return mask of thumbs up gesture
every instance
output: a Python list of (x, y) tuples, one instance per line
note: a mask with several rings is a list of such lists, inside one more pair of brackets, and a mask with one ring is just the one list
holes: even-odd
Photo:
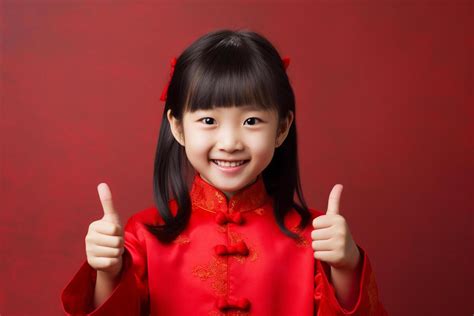
[(334, 269), (352, 270), (356, 268), (360, 258), (360, 253), (358, 248), (352, 237), (347, 223), (344, 217), (340, 213), (339, 209), (341, 193), (343, 188), (342, 184), (336, 184), (333, 188), (329, 197), (328, 206), (326, 214), (316, 217), (313, 221), (313, 225), (314, 229), (311, 234), (312, 242), (312, 247), (314, 251), (314, 257), (331, 265)]
[(101, 182), (97, 188), (102, 206), (103, 210), (103, 215), (102, 219), (93, 222), (89, 225), (89, 229), (85, 239), (86, 252), (89, 265), (96, 270), (105, 272), (109, 276), (114, 277), (118, 275), (122, 268), (122, 255), (124, 251), (124, 234), (120, 218), (114, 207), (110, 190), (107, 184)]

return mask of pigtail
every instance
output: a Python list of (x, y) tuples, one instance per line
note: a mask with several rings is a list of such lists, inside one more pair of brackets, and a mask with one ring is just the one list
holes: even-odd
[[(162, 242), (168, 243), (175, 239), (185, 228), (191, 215), (191, 203), (189, 193), (189, 188), (183, 170), (187, 168), (185, 164), (186, 160), (184, 149), (173, 137), (166, 115), (166, 108), (160, 128), (159, 140), (155, 157), (153, 183), (154, 199), (161, 217), (164, 221), (164, 225), (146, 225), (149, 230)], [(172, 214), (169, 203), (170, 199), (175, 199), (178, 206), (176, 217)]]
[[(303, 195), (299, 173), (297, 150), (297, 143), (296, 124), (294, 123), (290, 128), (286, 140), (275, 151), (274, 156), (271, 162), (263, 172), (263, 178), (267, 188), (267, 192), (273, 197), (273, 204), (274, 216), (278, 226), (283, 233), (289, 237), (296, 239), (300, 237), (297, 234), (289, 230), (284, 223), (284, 219), (289, 212), (293, 209), (300, 215), (301, 220), (296, 230), (301, 230), (309, 224), (311, 219), (311, 215)], [(295, 191), (298, 198), (299, 202), (294, 201), (294, 197)]]

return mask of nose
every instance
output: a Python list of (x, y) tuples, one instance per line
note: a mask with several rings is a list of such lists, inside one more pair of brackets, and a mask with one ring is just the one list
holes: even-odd
[(242, 150), (244, 147), (239, 134), (235, 130), (231, 128), (228, 128), (224, 130), (218, 135), (218, 141), (217, 148), (220, 150), (231, 152), (238, 150)]

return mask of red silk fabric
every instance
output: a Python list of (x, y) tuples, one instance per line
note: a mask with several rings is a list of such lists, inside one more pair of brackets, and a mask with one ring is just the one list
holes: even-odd
[[(118, 284), (108, 299), (96, 308), (92, 306), (96, 273), (85, 260), (77, 272), (62, 291), (61, 299), (65, 315), (161, 315), (171, 316), (192, 315), (270, 315), (274, 316), (311, 315), (388, 315), (378, 298), (378, 290), (367, 254), (358, 244), (363, 263), (357, 303), (349, 310), (342, 308), (336, 298), (334, 288), (330, 281), (330, 267), (325, 263), (314, 259), (311, 243), (312, 224), (303, 231), (295, 230), (300, 218), (294, 209), (285, 219), (286, 227), (300, 235), (298, 240), (291, 239), (280, 231), (274, 218), (270, 196), (266, 192), (262, 177), (227, 200), (224, 194), (196, 174), (191, 190), (192, 212), (190, 222), (184, 231), (170, 244), (161, 243), (142, 225), (163, 223), (156, 208), (152, 207), (143, 210), (130, 217), (125, 226), (125, 251), (123, 255), (124, 266)], [(171, 211), (176, 214), (177, 205), (175, 200), (170, 200)], [(313, 218), (325, 213), (310, 209)]]

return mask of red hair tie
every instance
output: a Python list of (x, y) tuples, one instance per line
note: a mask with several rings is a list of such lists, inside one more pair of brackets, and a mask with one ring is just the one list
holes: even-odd
[[(160, 99), (162, 101), (166, 101), (167, 97), (167, 93), (169, 85), (173, 75), (177, 59), (176, 57), (175, 57), (170, 60), (171, 69), (170, 70), (169, 80), (162, 92)], [(285, 71), (286, 71), (290, 63), (290, 58), (288, 57), (283, 57), (282, 60), (284, 67)]]

